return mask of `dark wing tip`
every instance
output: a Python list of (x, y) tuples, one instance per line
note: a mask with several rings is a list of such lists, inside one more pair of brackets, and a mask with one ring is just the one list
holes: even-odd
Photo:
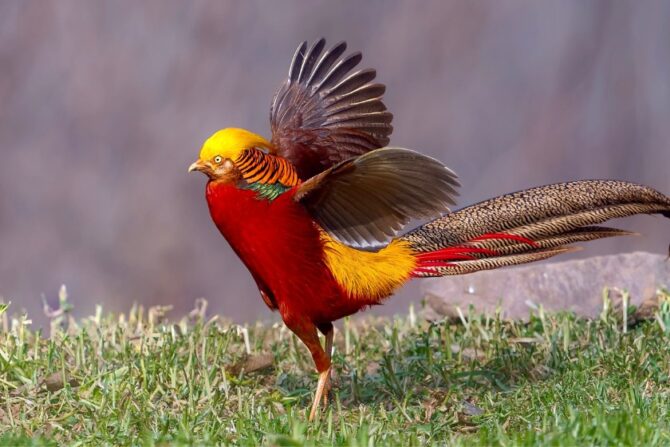
[(372, 69), (355, 70), (362, 59), (362, 54), (358, 52), (346, 53), (347, 45), (343, 40), (328, 49), (326, 39), (322, 38), (312, 43), (302, 42), (295, 51), (289, 70), (288, 79), (282, 84), (271, 102), (270, 113), (272, 140), (278, 154), (290, 160), (295, 166), (301, 178), (306, 179), (341, 161), (387, 145), (393, 129), (391, 124), (393, 116), (383, 103), (384, 85), (379, 83), (373, 83), (377, 73)]
[(297, 48), (292, 59), (289, 69), (289, 74), (288, 76), (289, 82), (293, 82), (297, 81), (299, 75), (302, 67), (307, 47), (307, 41), (303, 41)]
[(326, 42), (324, 38), (321, 38), (312, 45), (307, 52), (302, 64), (301, 67), (298, 78), (298, 83), (304, 83), (311, 74), (313, 68), (315, 64), (321, 55)]
[(347, 49), (347, 45), (346, 41), (339, 41), (327, 52), (331, 53), (335, 53), (342, 54)]

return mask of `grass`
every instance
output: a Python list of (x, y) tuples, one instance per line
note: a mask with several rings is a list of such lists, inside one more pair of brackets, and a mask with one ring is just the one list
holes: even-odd
[(499, 318), (469, 315), (457, 323), (417, 321), (413, 316), (391, 320), (373, 319), (345, 323), (336, 335), (335, 386), (330, 406), (315, 424), (305, 423), (316, 378), (308, 352), (282, 324), (240, 326), (214, 319), (204, 320), (202, 309), (176, 323), (163, 322), (161, 307), (146, 312), (135, 306), (128, 315), (105, 315), (100, 310), (93, 316), (76, 322), (66, 313), (54, 313), (51, 338), (31, 331), (24, 317), (8, 318), (9, 308), (0, 327), (0, 445), (153, 445), (157, 444), (314, 445), (587, 445), (670, 445), (670, 305), (665, 301), (652, 320), (624, 329), (618, 312), (607, 306), (601, 318), (588, 321), (566, 313), (547, 315), (540, 308), (528, 322), (503, 321)]

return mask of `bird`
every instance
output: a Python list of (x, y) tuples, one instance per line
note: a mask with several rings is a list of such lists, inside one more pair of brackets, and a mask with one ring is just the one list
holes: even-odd
[[(610, 219), (638, 214), (659, 214), (670, 218), (670, 197), (649, 187), (617, 180), (582, 180), (542, 186), (507, 194), (452, 212), (460, 185), (455, 173), (438, 160), (409, 149), (389, 146), (393, 116), (382, 101), (386, 86), (375, 81), (376, 70), (357, 68), (362, 59), (361, 52), (347, 54), (345, 41), (326, 49), (325, 39), (301, 43), (293, 55), (287, 77), (272, 99), (270, 114), (271, 139), (235, 126), (218, 130), (203, 142), (198, 158), (188, 169), (208, 176), (205, 195), (213, 223), (249, 271), (267, 307), (279, 313), (286, 326), (302, 341), (312, 356), (319, 377), (309, 416), (311, 422), (328, 400), (335, 321), (384, 302), (396, 290), (412, 279), (464, 274), (541, 260), (574, 250), (572, 243), (635, 233), (598, 225)], [(426, 222), (404, 233), (411, 221)], [(326, 338), (322, 346), (319, 333)]]

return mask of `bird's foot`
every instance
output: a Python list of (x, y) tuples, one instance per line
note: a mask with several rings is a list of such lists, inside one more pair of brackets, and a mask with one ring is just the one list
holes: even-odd
[(322, 400), (324, 410), (328, 405), (328, 401), (329, 395), (333, 385), (332, 372), (332, 366), (328, 371), (328, 378), (325, 385)]
[(325, 408), (327, 401), (327, 395), (330, 388), (330, 375), (332, 366), (320, 373), (316, 391), (314, 399), (309, 418), (310, 422), (314, 420), (319, 407), (322, 401)]

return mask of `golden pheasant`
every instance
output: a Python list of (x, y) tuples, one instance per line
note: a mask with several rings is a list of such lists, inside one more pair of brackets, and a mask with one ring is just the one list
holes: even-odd
[[(311, 354), (320, 375), (309, 419), (313, 419), (329, 388), (334, 321), (380, 303), (411, 278), (461, 274), (544, 259), (570, 250), (567, 244), (630, 233), (596, 225), (608, 219), (642, 213), (660, 213), (670, 218), (670, 198), (646, 186), (611, 180), (580, 181), (540, 187), (499, 197), (450, 213), (458, 185), (455, 174), (436, 160), (407, 149), (388, 147), (392, 117), (381, 100), (386, 87), (373, 81), (377, 73), (369, 68), (351, 73), (361, 60), (360, 52), (343, 57), (347, 44), (339, 43), (326, 52), (323, 38), (309, 47), (303, 42), (294, 54), (286, 81), (277, 92), (271, 104), (271, 141), (243, 129), (229, 128), (218, 131), (204, 142), (198, 159), (188, 170), (207, 174), (206, 197), (214, 223), (249, 270), (267, 306), (279, 312), (287, 327), (301, 339)], [(398, 234), (411, 219), (434, 219), (406, 234)], [(325, 335), (325, 348), (320, 343), (318, 331)]]

